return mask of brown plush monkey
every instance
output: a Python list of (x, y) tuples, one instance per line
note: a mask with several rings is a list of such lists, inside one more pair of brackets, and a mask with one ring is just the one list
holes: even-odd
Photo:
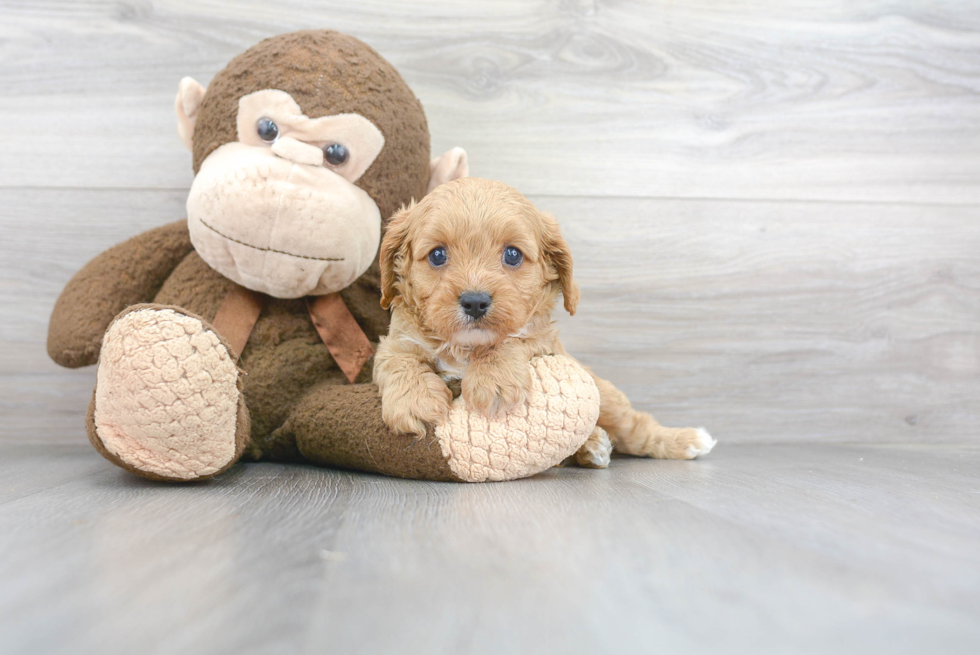
[[(393, 67), (359, 40), (331, 31), (303, 31), (267, 39), (237, 57), (205, 88), (189, 78), (182, 80), (176, 102), (179, 134), (192, 153), (195, 176), (187, 204), (188, 219), (146, 232), (97, 256), (71, 280), (56, 303), (49, 328), (48, 352), (57, 363), (71, 368), (99, 363), (96, 387), (86, 421), (91, 442), (106, 458), (125, 469), (156, 480), (190, 480), (212, 477), (242, 458), (320, 463), (415, 478), (469, 481), (525, 477), (559, 462), (584, 442), (598, 413), (597, 391), (581, 369), (560, 357), (534, 363), (538, 390), (515, 415), (497, 418), (471, 417), (458, 405), (450, 422), (433, 428), (424, 441), (392, 433), (382, 424), (377, 388), (371, 384), (369, 359), (390, 318), (380, 305), (377, 253), (384, 222), (398, 209), (440, 183), (468, 174), (465, 153), (458, 148), (430, 161), (428, 128), (421, 105)], [(534, 431), (534, 420), (551, 427)]]

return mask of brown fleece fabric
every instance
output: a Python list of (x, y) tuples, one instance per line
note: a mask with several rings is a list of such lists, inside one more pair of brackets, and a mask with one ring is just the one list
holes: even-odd
[[(452, 474), (433, 435), (424, 442), (393, 433), (382, 423), (380, 393), (370, 381), (371, 361), (364, 367), (356, 384), (350, 385), (315, 331), (304, 299), (269, 299), (238, 362), (246, 374), (241, 377), (245, 412), (239, 423), (246, 426), (251, 413), (251, 434), (244, 457), (282, 461), (304, 461), (383, 473), (394, 476), (438, 480), (459, 480)], [(122, 313), (147, 307), (170, 308), (210, 323), (232, 283), (209, 267), (195, 252), (188, 254), (162, 286), (152, 305), (137, 305)], [(388, 313), (380, 308), (378, 288), (356, 283), (341, 293), (357, 321), (374, 345), (387, 330)], [(131, 472), (160, 481), (165, 478), (134, 469), (107, 452), (94, 432), (94, 399), (88, 422), (90, 440), (107, 459)]]
[(375, 384), (358, 384), (344, 387), (321, 385), (311, 390), (298, 404), (284, 426), (278, 432), (279, 438), (296, 444), (300, 452), (309, 461), (320, 464), (379, 473), (404, 478), (444, 481), (462, 481), (451, 471), (431, 428), (425, 439), (418, 440), (412, 436), (395, 434), (386, 427), (381, 418), (381, 396)]
[(74, 368), (96, 364), (105, 331), (116, 316), (130, 305), (147, 301), (153, 297), (178, 263), (193, 250), (185, 222), (181, 220), (146, 232), (120, 244), (95, 257), (72, 278), (57, 300), (50, 320), (47, 344), (48, 354), (58, 365)]
[(238, 100), (244, 95), (270, 88), (288, 92), (310, 118), (343, 113), (357, 113), (371, 121), (384, 135), (385, 145), (381, 153), (357, 183), (375, 200), (385, 221), (402, 205), (414, 198), (419, 201), (425, 194), (429, 176), (430, 140), (425, 116), (420, 103), (396, 70), (374, 50), (356, 38), (329, 30), (308, 30), (275, 36), (265, 40), (233, 59), (210, 83), (198, 114), (193, 136), (194, 172), (198, 171), (205, 158), (220, 146), (237, 140)]
[[(285, 461), (311, 461), (407, 477), (454, 480), (437, 443), (393, 435), (382, 422), (379, 394), (371, 382), (372, 361), (366, 363), (354, 385), (350, 385), (314, 329), (305, 299), (270, 299), (259, 317), (239, 361), (242, 396), (238, 426), (251, 431), (248, 443), (240, 442), (246, 458)], [(308, 31), (269, 38), (233, 60), (211, 83), (198, 116), (193, 139), (195, 172), (210, 152), (235, 139), (238, 100), (242, 95), (271, 87), (289, 92), (309, 117), (348, 112), (358, 113), (372, 121), (387, 139), (381, 154), (357, 183), (377, 202), (385, 222), (398, 207), (424, 195), (429, 175), (429, 135), (422, 107), (393, 67), (359, 40), (334, 32)], [(185, 220), (140, 235), (99, 255), (70, 281), (56, 304), (49, 331), (48, 349), (54, 361), (66, 366), (82, 366), (96, 363), (103, 335), (113, 319), (129, 305), (150, 302), (179, 309), (210, 324), (233, 283), (206, 264), (190, 244)], [(369, 270), (339, 294), (374, 347), (388, 330), (389, 314), (380, 305), (380, 277), (377, 259)], [(94, 429), (92, 404), (87, 425), (94, 446), (111, 461), (128, 470), (155, 479), (162, 479), (128, 467), (105, 450)]]
[[(245, 454), (251, 459), (302, 460), (293, 442), (273, 433), (284, 423), (299, 400), (311, 387), (318, 384), (347, 385), (347, 380), (324, 345), (311, 321), (305, 299), (282, 299), (270, 298), (258, 320), (239, 361), (239, 366), (246, 372), (243, 391), (252, 417), (252, 441)], [(233, 283), (210, 267), (193, 251), (177, 267), (153, 300), (155, 303), (182, 307), (184, 312), (198, 315), (210, 323)], [(354, 317), (374, 346), (387, 331), (389, 316), (380, 306), (378, 286), (370, 283), (370, 271), (340, 293)], [(370, 361), (362, 370), (357, 382), (368, 382), (371, 377)]]

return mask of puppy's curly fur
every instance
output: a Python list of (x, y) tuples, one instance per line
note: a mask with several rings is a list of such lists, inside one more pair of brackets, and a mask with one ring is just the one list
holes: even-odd
[[(393, 310), (388, 337), (383, 338), (375, 358), (374, 378), (382, 393), (383, 419), (394, 431), (424, 435), (427, 423), (437, 423), (448, 414), (453, 397), (446, 381), (461, 379), (462, 395), (471, 408), (490, 414), (523, 402), (531, 386), (528, 361), (537, 355), (566, 354), (551, 316), (560, 296), (568, 313), (574, 314), (580, 293), (572, 278), (572, 256), (554, 218), (536, 209), (524, 196), (506, 184), (477, 178), (462, 178), (438, 187), (421, 201), (397, 212), (389, 224), (380, 251), (382, 305)], [(715, 442), (703, 429), (661, 427), (649, 414), (634, 410), (625, 395), (608, 381), (592, 375), (600, 392), (600, 415), (596, 430), (577, 455), (579, 465), (601, 467), (608, 465), (611, 444), (617, 452), (662, 458), (689, 459), (708, 452)], [(489, 294), (485, 315), (463, 307), (462, 294)], [(521, 258), (504, 257), (505, 250), (517, 248)]]

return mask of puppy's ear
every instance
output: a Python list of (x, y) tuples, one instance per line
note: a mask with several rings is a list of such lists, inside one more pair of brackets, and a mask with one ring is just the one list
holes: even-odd
[(404, 257), (407, 246), (407, 239), (412, 216), (415, 209), (414, 200), (408, 207), (404, 207), (394, 214), (387, 226), (380, 248), (379, 262), (381, 275), (381, 306), (385, 309), (389, 308), (397, 295), (396, 284), (397, 276), (396, 267)]
[(580, 296), (579, 286), (573, 281), (573, 262), (569, 247), (562, 236), (556, 220), (550, 214), (542, 214), (543, 224), (542, 244), (543, 254), (547, 264), (554, 270), (563, 296), (564, 306), (570, 315), (574, 315)]

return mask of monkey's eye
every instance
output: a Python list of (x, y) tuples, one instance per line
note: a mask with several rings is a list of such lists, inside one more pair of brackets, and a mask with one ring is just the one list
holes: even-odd
[(503, 262), (507, 265), (513, 267), (519, 266), (523, 261), (523, 255), (521, 251), (515, 247), (509, 246), (504, 249), (503, 256)]
[(326, 145), (323, 149), (325, 162), (333, 166), (340, 166), (347, 162), (349, 158), (349, 151), (344, 145), (337, 143)]
[(429, 253), (428, 258), (429, 263), (434, 267), (439, 267), (443, 265), (447, 262), (447, 254), (445, 248), (441, 247), (437, 247)]
[(268, 118), (263, 117), (258, 120), (256, 126), (258, 136), (266, 143), (272, 143), (279, 137), (279, 129), (275, 122)]

